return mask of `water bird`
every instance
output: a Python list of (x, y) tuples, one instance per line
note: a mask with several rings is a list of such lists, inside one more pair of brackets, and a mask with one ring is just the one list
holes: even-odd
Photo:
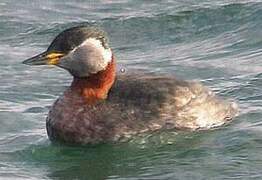
[(67, 70), (73, 76), (73, 80), (71, 84), (65, 91), (62, 96), (57, 99), (49, 111), (46, 121), (46, 127), (48, 136), (51, 141), (56, 141), (79, 144), (94, 144), (98, 143), (126, 141), (133, 137), (140, 134), (166, 130), (187, 130), (191, 131), (204, 130), (220, 126), (229, 122), (236, 116), (238, 111), (237, 104), (226, 100), (216, 95), (208, 88), (197, 82), (180, 80), (172, 76), (156, 75), (158, 74), (116, 73), (116, 59), (112, 50), (109, 46), (107, 35), (104, 31), (96, 27), (88, 26), (78, 26), (67, 29), (59, 34), (52, 42), (45, 52), (23, 61), (24, 64), (31, 65), (55, 65)]

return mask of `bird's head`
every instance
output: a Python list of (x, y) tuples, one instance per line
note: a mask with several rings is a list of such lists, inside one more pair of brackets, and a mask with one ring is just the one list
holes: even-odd
[(46, 51), (40, 54), (26, 60), (22, 63), (29, 65), (55, 65), (63, 68), (69, 71), (73, 76), (81, 78), (84, 77), (88, 77), (92, 74), (95, 74), (101, 71), (106, 69), (107, 65), (112, 61), (112, 52), (108, 45), (108, 41), (105, 32), (97, 28), (93, 27), (82, 26), (78, 26), (66, 30), (61, 33), (55, 38)]

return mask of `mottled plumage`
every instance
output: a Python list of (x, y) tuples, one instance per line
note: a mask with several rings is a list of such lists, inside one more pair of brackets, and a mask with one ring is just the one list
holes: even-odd
[(210, 90), (199, 83), (179, 80), (170, 76), (164, 76), (140, 74), (123, 74), (116, 76), (116, 69), (115, 65), (116, 61), (107, 43), (104, 32), (92, 27), (76, 27), (67, 30), (58, 35), (51, 44), (47, 51), (23, 62), (30, 65), (53, 64), (59, 66), (69, 71), (74, 77), (72, 84), (54, 104), (51, 108), (47, 118), (46, 124), (48, 135), (51, 140), (72, 143), (84, 144), (106, 142), (125, 141), (138, 134), (168, 129), (174, 130), (190, 130), (207, 129), (223, 125), (233, 118), (237, 113), (237, 105), (219, 98)]
[[(92, 105), (87, 104), (85, 99), (80, 95), (69, 88), (55, 103), (51, 110), (47, 119), (47, 128), (49, 137), (53, 140), (57, 139), (68, 142), (85, 144), (88, 143), (93, 143), (113, 141), (124, 141), (137, 134), (159, 130), (168, 129), (177, 129), (188, 130), (207, 129), (221, 125), (232, 119), (235, 115), (237, 111), (234, 105), (217, 98), (210, 90), (198, 83), (181, 81), (174, 78), (169, 77), (141, 76), (139, 79), (137, 75), (132, 75), (128, 76), (118, 76), (116, 81), (109, 93), (107, 99), (98, 102)], [(197, 118), (203, 118), (198, 121), (207, 121), (204, 123), (198, 122)]]

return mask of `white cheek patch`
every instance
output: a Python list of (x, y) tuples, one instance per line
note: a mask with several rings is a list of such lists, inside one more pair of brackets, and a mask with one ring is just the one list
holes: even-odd
[(98, 63), (103, 63), (107, 65), (110, 61), (111, 63), (112, 57), (112, 53), (110, 48), (106, 49), (103, 46), (100, 40), (93, 38), (89, 38), (86, 40), (80, 45), (77, 47), (81, 49), (81, 48), (86, 46), (90, 48), (94, 48), (94, 50), (102, 56), (102, 61), (104, 62), (100, 62)]
[(106, 69), (107, 65), (111, 62), (112, 58), (112, 53), (110, 48), (107, 49), (103, 47), (103, 46), (100, 40), (93, 38), (88, 38), (88, 39), (74, 49), (61, 61), (61, 65), (65, 68), (71, 70), (75, 75), (80, 76), (82, 77), (87, 76), (90, 74), (94, 74), (102, 70)]

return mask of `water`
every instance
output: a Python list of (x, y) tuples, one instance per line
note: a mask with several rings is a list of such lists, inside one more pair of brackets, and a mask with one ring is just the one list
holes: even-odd
[[(163, 1), (157, 0), (137, 1), (139, 0), (74, 1), (50, 0), (46, 1), (34, 0), (1, 0), (0, 5), (0, 140), (0, 179), (119, 179), (234, 179), (261, 179), (262, 175), (262, 111), (262, 73), (262, 2), (247, 0), (220, 0), (216, 1), (204, 0)], [(166, 74), (173, 74), (184, 79), (196, 79), (201, 81), (223, 97), (236, 99), (240, 107), (240, 116), (228, 126), (212, 131), (189, 133), (165, 133), (148, 137), (141, 137), (130, 143), (117, 145), (104, 144), (96, 146), (78, 147), (50, 143), (45, 132), (45, 118), (49, 107), (71, 81), (69, 74), (61, 69), (46, 67), (29, 67), (21, 64), (21, 61), (44, 50), (55, 36), (64, 29), (77, 25), (89, 23), (99, 25), (108, 32), (118, 63), (118, 67), (130, 71), (137, 69)]]

